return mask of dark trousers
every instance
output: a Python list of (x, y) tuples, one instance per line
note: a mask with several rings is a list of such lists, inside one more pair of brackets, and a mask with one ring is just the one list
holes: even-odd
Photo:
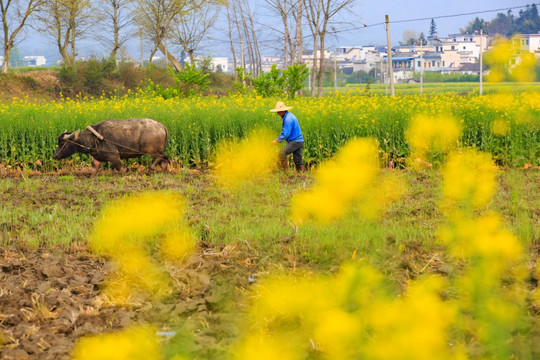
[(304, 165), (302, 158), (302, 151), (304, 142), (300, 142), (290, 141), (280, 152), (280, 159), (282, 162), (287, 160), (287, 156), (292, 153), (293, 155), (293, 160), (297, 170), (299, 170), (301, 165)]

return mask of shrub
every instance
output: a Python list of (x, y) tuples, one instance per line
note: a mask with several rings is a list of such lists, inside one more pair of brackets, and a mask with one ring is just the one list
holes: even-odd
[(303, 88), (303, 84), (309, 74), (309, 70), (305, 64), (295, 64), (288, 67), (284, 70), (282, 75), (284, 79), (284, 91), (289, 98), (294, 98), (297, 91), (301, 90)]
[(244, 71), (246, 70), (242, 67), (237, 67), (236, 70), (237, 78), (238, 80), (234, 82), (233, 83), (237, 91), (243, 94), (247, 94), (249, 92), (250, 88), (250, 79), (251, 73)]
[(186, 64), (183, 70), (178, 72), (174, 73), (174, 78), (179, 95), (183, 97), (186, 97), (198, 95), (205, 91), (209, 87), (210, 83), (208, 79), (208, 75), (204, 68), (197, 70), (195, 65)]
[(284, 76), (280, 76), (280, 69), (274, 64), (271, 69), (268, 73), (262, 73), (257, 77), (252, 79), (253, 87), (257, 93), (264, 97), (269, 97), (279, 95), (283, 93), (283, 89), (285, 80)]

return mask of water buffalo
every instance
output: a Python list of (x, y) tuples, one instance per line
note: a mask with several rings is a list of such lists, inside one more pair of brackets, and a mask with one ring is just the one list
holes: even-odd
[(161, 164), (162, 169), (165, 170), (169, 161), (166, 154), (166, 149), (168, 138), (168, 130), (164, 125), (152, 119), (144, 118), (133, 118), (123, 120), (109, 119), (90, 126), (86, 130), (62, 133), (58, 138), (58, 147), (53, 159), (59, 160), (69, 157), (77, 152), (90, 154), (94, 161), (94, 174), (98, 171), (102, 162), (110, 162), (117, 171), (125, 172), (126, 168), (122, 166), (121, 159), (139, 157), (147, 153), (155, 159), (150, 169), (154, 169), (156, 165)]

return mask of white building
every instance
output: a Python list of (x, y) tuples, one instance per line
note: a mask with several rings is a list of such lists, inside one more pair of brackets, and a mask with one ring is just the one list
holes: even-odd
[(477, 45), (480, 46), (481, 42), (483, 48), (487, 48), (490, 44), (490, 40), (488, 35), (487, 34), (483, 34), (481, 35), (476, 33), (474, 34), (449, 34), (447, 38), (443, 38), (448, 42), (473, 42)]
[(376, 50), (374, 46), (340, 46), (335, 49), (335, 54), (338, 61), (344, 61), (351, 62), (362, 61), (366, 60), (366, 56), (368, 52)]
[(264, 64), (278, 64), (280, 61), (280, 57), (278, 56), (268, 56), (264, 55), (262, 56), (261, 57), (261, 62)]
[(212, 57), (211, 60), (213, 71), (218, 71), (218, 69), (222, 69), (220, 71), (225, 73), (229, 72), (229, 59), (226, 57)]
[(27, 66), (34, 67), (38, 67), (45, 66), (46, 64), (46, 58), (43, 56), (24, 56), (23, 59), (26, 62)]
[(529, 52), (535, 54), (536, 58), (540, 58), (540, 34), (520, 34), (513, 37), (514, 44), (520, 49), (521, 53), (525, 52)]

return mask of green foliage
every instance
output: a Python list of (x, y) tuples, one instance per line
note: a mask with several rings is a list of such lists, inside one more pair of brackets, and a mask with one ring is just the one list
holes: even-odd
[(26, 65), (26, 63), (23, 58), (18, 48), (15, 47), (11, 49), (11, 50), (9, 62), (9, 66), (12, 67), (21, 67)]
[[(441, 82), (479, 82), (479, 76), (472, 74), (443, 74), (439, 72), (429, 71), (425, 71), (423, 77), (424, 82), (436, 82), (434, 83)], [(414, 77), (419, 79), (421, 75), (419, 72), (415, 72)]]
[(374, 75), (375, 71), (368, 73), (362, 70), (360, 70), (352, 73), (346, 77), (346, 83), (349, 84), (355, 84), (372, 83), (377, 81), (377, 80)]
[(77, 61), (73, 66), (63, 65), (60, 70), (59, 76), (63, 86), (64, 93), (75, 93), (69, 90), (79, 89), (93, 96), (99, 96), (102, 92), (107, 90), (107, 84), (105, 83), (105, 79), (112, 79), (116, 77), (117, 73), (116, 64), (113, 59), (104, 59), (100, 60), (96, 59), (91, 59), (87, 61)]
[(281, 70), (277, 68), (277, 65), (273, 64), (271, 70), (267, 73), (261, 73), (258, 77), (250, 79), (252, 80), (254, 90), (259, 94), (264, 97), (270, 97), (280, 95), (283, 93), (284, 77), (280, 75)]
[(284, 90), (289, 98), (294, 98), (297, 91), (302, 90), (304, 82), (309, 75), (309, 70), (305, 64), (293, 64), (283, 71), (282, 77), (284, 78)]
[(170, 72), (175, 82), (175, 86), (165, 87), (158, 83), (156, 83), (149, 79), (144, 92), (149, 97), (158, 96), (167, 99), (179, 97), (185, 98), (202, 94), (210, 86), (210, 81), (208, 80), (209, 74), (203, 69), (196, 70), (196, 65), (190, 65), (186, 63), (183, 70), (176, 72), (171, 69)]
[(473, 33), (478, 32), (482, 29), (490, 35), (500, 35), (510, 37), (515, 34), (537, 34), (540, 30), (540, 18), (538, 15), (538, 10), (535, 4), (527, 5), (524, 10), (520, 10), (517, 17), (510, 11), (506, 13), (498, 13), (495, 18), (490, 21), (485, 21), (477, 17), (472, 21), (463, 29), (461, 29), (461, 33)]
[(431, 36), (435, 36), (437, 32), (437, 29), (436, 24), (433, 18), (432, 18), (430, 23), (429, 34)]
[(236, 68), (238, 80), (235, 85), (238, 92), (245, 94), (249, 92), (249, 83), (251, 82), (255, 91), (260, 95), (264, 97), (270, 97), (285, 94), (290, 98), (294, 98), (297, 91), (301, 90), (306, 79), (309, 74), (309, 70), (305, 64), (295, 64), (282, 71), (274, 64), (268, 73), (263, 73), (255, 78), (250, 78), (251, 73), (246, 73), (244, 69), (240, 67)]
[[(381, 164), (386, 164), (393, 160), (394, 166), (401, 167), (410, 150), (403, 135), (409, 120), (418, 113), (428, 114), (445, 113), (461, 120), (464, 131), (461, 143), (464, 148), (470, 146), (492, 153), (499, 166), (522, 167), (527, 163), (536, 166), (540, 165), (540, 133), (538, 113), (534, 111), (532, 94), (519, 93), (507, 98), (515, 103), (508, 109), (499, 109), (492, 106), (494, 101), (490, 95), (482, 97), (456, 95), (473, 91), (464, 84), (424, 84), (424, 96), (402, 96), (394, 98), (382, 96), (385, 87), (370, 83), (369, 91), (362, 88), (348, 93), (339, 93), (325, 99), (304, 97), (292, 101), (295, 114), (301, 121), (302, 131), (306, 139), (304, 147), (304, 160), (309, 167), (332, 157), (343, 143), (354, 137), (375, 137), (381, 146)], [(154, 99), (154, 94), (137, 94), (115, 99), (97, 99), (89, 101), (68, 100), (33, 104), (20, 100), (0, 105), (0, 162), (5, 166), (51, 171), (72, 164), (90, 163), (88, 156), (79, 154), (64, 163), (52, 160), (58, 135), (67, 130), (84, 129), (87, 125), (111, 118), (149, 117), (159, 120), (169, 129), (169, 143), (167, 152), (170, 158), (186, 166), (194, 166), (211, 162), (219, 142), (225, 138), (242, 138), (251, 129), (264, 126), (279, 132), (280, 124), (268, 110), (277, 100), (250, 96), (173, 98), (169, 101)], [(508, 122), (508, 132), (505, 136), (492, 133), (492, 123), (502, 119)], [(419, 94), (419, 84), (399, 84), (397, 92), (409, 90), (408, 94)], [(516, 92), (516, 84), (509, 84), (505, 89)], [(450, 94), (435, 94), (443, 89), (448, 89)]]
[(244, 68), (242, 67), (238, 67), (236, 68), (236, 72), (237, 78), (238, 80), (233, 83), (236, 90), (238, 92), (242, 94), (247, 94), (250, 90), (250, 78), (251, 74), (250, 72), (246, 72)]
[(208, 88), (210, 84), (208, 72), (204, 67), (199, 70), (197, 70), (195, 65), (185, 64), (184, 70), (174, 73), (175, 82), (180, 96), (185, 97), (194, 96), (200, 94)]
[(198, 65), (201, 72), (205, 74), (209, 74), (213, 69), (212, 57), (210, 56), (203, 58), (202, 59), (197, 61), (197, 65)]

